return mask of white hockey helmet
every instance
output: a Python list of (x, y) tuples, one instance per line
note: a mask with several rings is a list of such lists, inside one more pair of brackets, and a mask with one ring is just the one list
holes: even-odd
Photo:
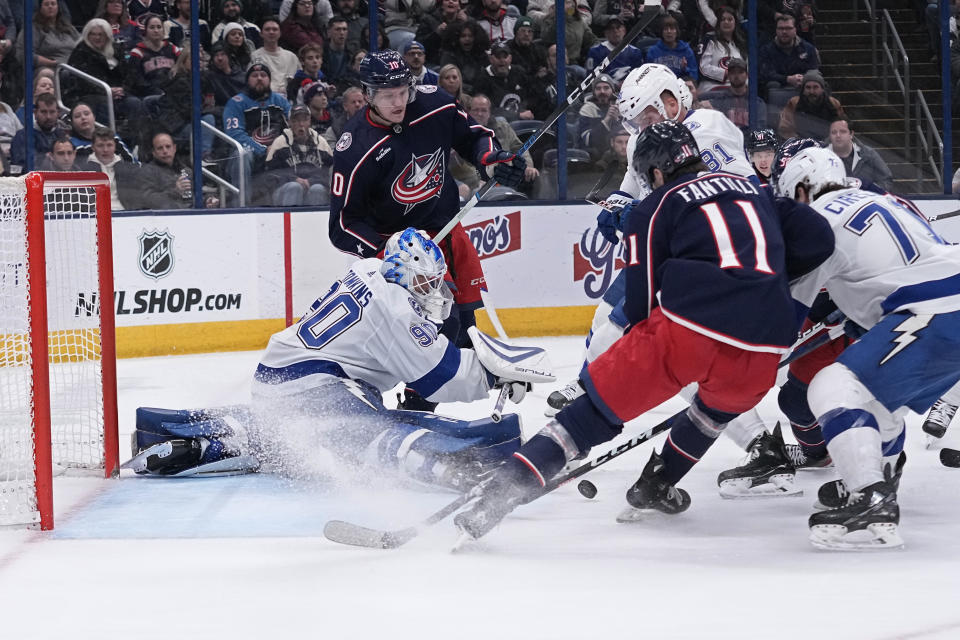
[(428, 318), (441, 323), (449, 316), (452, 303), (452, 294), (443, 279), (447, 269), (442, 251), (424, 232), (409, 227), (403, 231), (395, 233), (387, 240), (384, 250), (384, 256), (380, 271), (386, 281), (402, 286), (422, 307)]
[(682, 107), (688, 110), (692, 108), (693, 102), (692, 93), (684, 80), (677, 78), (679, 96), (678, 94), (678, 99)]
[[(660, 95), (665, 91), (670, 92), (684, 107), (691, 103), (691, 97), (686, 87), (680, 88), (682, 83), (668, 67), (660, 64), (648, 63), (633, 70), (628, 74), (621, 86), (617, 106), (625, 127), (633, 133), (639, 133), (644, 126), (635, 121), (647, 107), (654, 107), (663, 119), (675, 119), (678, 114), (670, 117), (667, 113)], [(684, 91), (688, 97), (684, 101)]]
[(777, 185), (779, 193), (784, 196), (794, 199), (796, 195), (796, 186), (802, 184), (806, 187), (812, 200), (828, 185), (832, 184), (845, 185), (846, 173), (842, 160), (832, 151), (825, 148), (811, 147), (805, 149), (789, 160), (779, 176)]

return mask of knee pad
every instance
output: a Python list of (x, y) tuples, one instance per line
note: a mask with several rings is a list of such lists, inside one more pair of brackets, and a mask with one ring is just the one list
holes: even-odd
[(810, 384), (807, 393), (807, 402), (812, 415), (823, 423), (822, 415), (839, 408), (871, 410), (872, 404), (876, 404), (874, 396), (847, 367), (839, 363), (835, 363), (826, 367), (816, 374)]
[(787, 417), (791, 423), (805, 427), (811, 426), (816, 422), (816, 418), (811, 411), (807, 400), (808, 386), (792, 376), (789, 376), (786, 382), (780, 389), (778, 396), (778, 403), (780, 408)]

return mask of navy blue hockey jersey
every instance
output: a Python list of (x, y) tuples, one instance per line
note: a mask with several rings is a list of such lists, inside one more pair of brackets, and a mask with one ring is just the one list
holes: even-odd
[(653, 191), (627, 219), (624, 235), (627, 262), (625, 312), (632, 325), (646, 318), (656, 305), (672, 320), (696, 332), (749, 351), (784, 353), (797, 336), (796, 308), (789, 292), (789, 280), (803, 275), (827, 259), (833, 250), (833, 233), (816, 212), (805, 205), (785, 199), (774, 199), (771, 194), (744, 177), (723, 173), (685, 175)]
[(478, 165), (484, 156), (499, 149), (492, 131), (474, 121), (451, 95), (435, 86), (419, 85), (414, 103), (408, 104), (403, 123), (390, 127), (374, 124), (366, 107), (347, 123), (334, 151), (329, 230), (330, 241), (342, 251), (365, 257), (375, 256), (383, 242), (393, 233), (409, 226), (421, 229), (439, 229), (455, 216), (459, 208), (459, 196), (456, 183), (448, 172), (450, 151), (454, 148), (462, 158)]

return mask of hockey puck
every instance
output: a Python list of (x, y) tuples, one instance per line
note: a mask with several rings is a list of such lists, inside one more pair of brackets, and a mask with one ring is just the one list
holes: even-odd
[[(577, 486), (579, 493), (586, 498), (592, 499), (596, 496), (598, 491), (596, 486), (588, 480), (581, 480)], [(960, 454), (960, 452), (956, 453)]]
[(944, 466), (954, 468), (960, 468), (960, 450), (949, 448), (942, 448), (940, 451), (940, 461)]

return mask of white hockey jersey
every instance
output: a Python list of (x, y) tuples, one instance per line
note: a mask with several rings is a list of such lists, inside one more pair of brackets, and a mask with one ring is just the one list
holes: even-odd
[(473, 350), (455, 348), (425, 316), (418, 302), (401, 286), (385, 281), (380, 272), (381, 259), (369, 258), (354, 262), (344, 276), (323, 296), (317, 299), (299, 322), (272, 336), (255, 375), (254, 395), (285, 395), (344, 379), (362, 379), (383, 392), (403, 381), (431, 401), (472, 401), (487, 397), (490, 387), (488, 375)]
[(891, 197), (857, 189), (845, 189), (828, 193), (811, 205), (830, 222), (836, 241), (834, 253), (816, 269), (791, 284), (791, 291), (795, 299), (809, 306), (824, 286), (839, 309), (860, 326), (869, 329), (890, 313), (905, 310), (918, 314), (933, 314), (960, 310), (960, 246), (949, 244), (936, 235), (926, 220)]
[[(682, 123), (690, 130), (699, 147), (702, 160), (711, 172), (721, 171), (747, 177), (756, 175), (745, 153), (742, 131), (720, 112), (709, 109), (689, 110)], [(627, 150), (628, 168), (619, 190), (637, 199), (642, 199), (651, 192), (645, 179), (640, 178), (633, 167), (633, 157), (639, 135), (634, 133), (629, 137)]]

